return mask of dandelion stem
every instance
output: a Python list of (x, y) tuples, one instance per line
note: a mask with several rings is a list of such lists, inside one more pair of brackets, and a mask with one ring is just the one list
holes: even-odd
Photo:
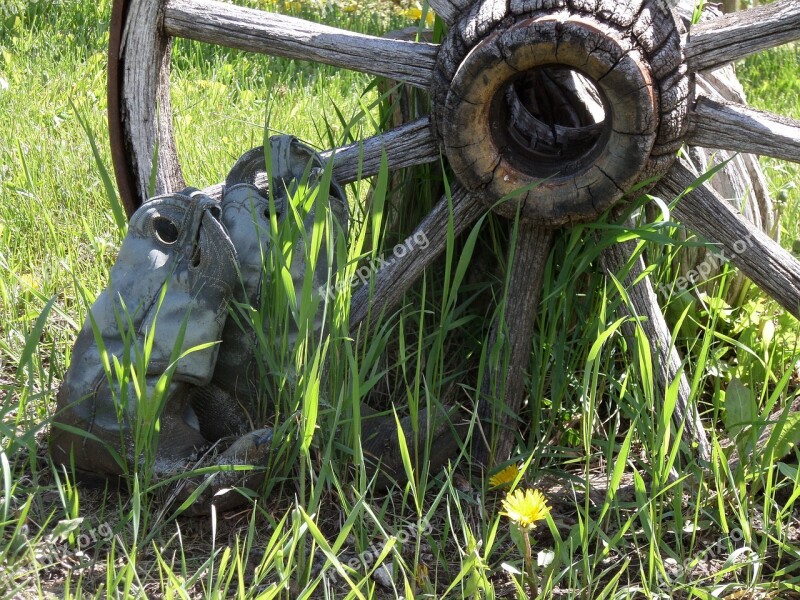
[(538, 595), (538, 583), (533, 565), (531, 547), (528, 528), (521, 528), (525, 545), (525, 570), (528, 577), (528, 581), (532, 597)]

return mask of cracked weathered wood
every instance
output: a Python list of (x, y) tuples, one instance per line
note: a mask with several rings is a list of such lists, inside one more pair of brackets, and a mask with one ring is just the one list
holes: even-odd
[(382, 134), (377, 135), (335, 150), (322, 153), (323, 158), (327, 160), (332, 156), (334, 161), (334, 175), (341, 184), (354, 182), (359, 176), (364, 177), (375, 175), (379, 172), (382, 154), (385, 150), (389, 169), (393, 170), (433, 162), (440, 158), (439, 148), (431, 132), (429, 117), (423, 117)]
[[(355, 143), (332, 150), (321, 152), (323, 160), (334, 159), (333, 178), (342, 185), (379, 174), (382, 152), (386, 153), (388, 169), (393, 170), (433, 162), (440, 158), (439, 148), (431, 135), (429, 117), (423, 117), (384, 133), (376, 135)], [(216, 199), (221, 199), (224, 184), (220, 183), (204, 188), (204, 193)], [(265, 189), (268, 183), (266, 173), (259, 173), (256, 177), (256, 185)]]
[(481, 388), (481, 400), (479, 404), (479, 414), (483, 429), (490, 429), (491, 447), (487, 448), (477, 437), (473, 444), (473, 458), (487, 466), (492, 466), (507, 460), (510, 456), (516, 439), (515, 432), (518, 428), (518, 416), (526, 395), (526, 379), (531, 363), (531, 345), (545, 269), (554, 237), (554, 230), (527, 223), (520, 222), (505, 298), (505, 306), (501, 321), (495, 322), (490, 333), (488, 355), (494, 354), (492, 350), (499, 340), (507, 340), (508, 350), (508, 368), (503, 372), (502, 351), (497, 365), (487, 365)]
[(170, 56), (170, 42), (159, 30), (159, 4), (150, 0), (131, 0), (128, 5), (127, 23), (121, 44), (124, 49), (118, 66), (121, 89), (119, 101), (126, 134), (124, 144), (131, 157), (130, 162), (135, 191), (140, 203), (150, 196), (149, 192), (154, 148), (158, 145), (159, 150), (155, 194), (161, 194), (181, 190), (184, 184), (172, 131), (172, 115), (169, 90)]
[(246, 8), (211, 0), (168, 0), (164, 10), (163, 28), (166, 34), (237, 49), (283, 57), (317, 62), (399, 80), (414, 86), (425, 88), (429, 86), (438, 46), (430, 44), (387, 39), (353, 32), (275, 13)]
[[(618, 314), (636, 318), (647, 339), (651, 354), (656, 362), (656, 378), (661, 394), (665, 394), (674, 381), (678, 379), (677, 399), (672, 419), (676, 429), (683, 426), (684, 438), (690, 449), (697, 445), (697, 457), (707, 464), (711, 458), (711, 448), (696, 406), (691, 403), (691, 388), (685, 373), (680, 355), (672, 340), (670, 331), (658, 302), (650, 277), (642, 277), (646, 266), (641, 254), (631, 263), (637, 244), (634, 240), (612, 245), (603, 252), (601, 259), (606, 271), (618, 277), (625, 276), (621, 279), (636, 314), (632, 314), (625, 302), (619, 304)], [(629, 320), (623, 326), (623, 334), (627, 340), (629, 348), (636, 348), (635, 325)]]
[(800, 3), (796, 0), (780, 0), (771, 4), (744, 11), (728, 14), (708, 21), (693, 25), (685, 42), (685, 60), (690, 70), (699, 71), (714, 68), (745, 57), (751, 54), (800, 39)]
[[(673, 210), (674, 216), (701, 236), (719, 244), (719, 253), (732, 263), (794, 316), (800, 319), (800, 263), (776, 242), (757, 229), (738, 212), (705, 185), (700, 185), (680, 199)], [(694, 185), (696, 177), (685, 167), (677, 161), (658, 185), (675, 197)]]
[[(569, 1), (569, 13), (550, 0), (510, 3), (505, 0), (487, 0), (476, 4), (454, 25), (442, 44), (432, 82), (432, 121), (454, 173), (463, 186), (493, 205), (498, 198), (511, 198), (492, 209), (511, 219), (519, 208), (522, 219), (544, 226), (561, 226), (595, 219), (640, 181), (661, 175), (669, 167), (682, 141), (687, 122), (689, 83), (681, 62), (680, 38), (675, 21), (664, 16), (655, 2), (636, 0), (616, 4), (609, 0), (600, 11), (595, 2)], [(583, 129), (556, 127), (563, 124), (549, 106), (543, 117), (527, 97), (516, 92), (523, 78), (535, 76), (540, 69), (553, 69), (553, 65), (580, 73), (593, 83), (605, 101), (600, 123), (581, 123)], [(529, 87), (545, 95), (536, 84)], [(604, 10), (612, 5), (621, 10)]]
[[(564, 21), (524, 22), (478, 44), (465, 58), (454, 77), (446, 100), (441, 131), (448, 159), (459, 181), (473, 192), (485, 195), (490, 202), (513, 193), (520, 188), (535, 185), (495, 210), (511, 218), (520, 204), (521, 217), (532, 222), (554, 226), (595, 218), (621, 197), (624, 191), (635, 183), (646, 163), (657, 135), (653, 83), (644, 75), (646, 69), (614, 34), (598, 22), (587, 27), (581, 20), (569, 18)], [(596, 83), (607, 99), (610, 112), (602, 126), (602, 146), (595, 152), (592, 137), (574, 151), (573, 159), (547, 147), (540, 148), (534, 132), (522, 129), (522, 123), (495, 125), (498, 118), (493, 109), (498, 94), (522, 72), (550, 62), (579, 67)], [(585, 57), (585, 47), (598, 47), (604, 50)]]
[[(416, 282), (423, 272), (444, 250), (446, 246), (448, 222), (451, 216), (448, 199), (443, 197), (404, 243), (409, 250), (401, 257), (390, 254), (383, 259), (387, 262), (375, 273), (370, 275), (371, 279), (370, 284), (364, 285), (354, 293), (351, 300), (350, 319), (350, 326), (355, 329), (370, 313), (377, 316), (383, 311), (391, 308), (397, 304), (408, 289)], [(456, 236), (473, 224), (486, 210), (479, 200), (459, 186), (454, 186), (452, 193), (452, 211), (453, 231)]]
[[(601, 99), (592, 84), (580, 74), (562, 70), (539, 69), (522, 76), (517, 84), (508, 88), (506, 92), (506, 99), (510, 112), (509, 119), (519, 131), (525, 131), (527, 139), (523, 141), (529, 152), (546, 151), (553, 154), (561, 154), (565, 162), (577, 158), (576, 154), (598, 140), (604, 129), (603, 121), (605, 116)], [(558, 114), (559, 123), (547, 124), (532, 115), (550, 111)], [(586, 99), (585, 105), (573, 106), (575, 98)], [(541, 95), (546, 99), (546, 104), (542, 105)], [(600, 108), (592, 113), (590, 107)]]
[(687, 143), (700, 146), (764, 155), (800, 163), (800, 121), (755, 109), (739, 104), (722, 102), (706, 97), (700, 97), (690, 115), (690, 128)]

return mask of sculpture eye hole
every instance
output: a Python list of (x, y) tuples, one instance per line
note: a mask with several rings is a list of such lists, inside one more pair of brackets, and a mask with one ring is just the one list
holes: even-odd
[(169, 219), (163, 216), (159, 216), (154, 219), (153, 226), (156, 235), (161, 242), (168, 245), (174, 244), (177, 240), (179, 236), (179, 231), (176, 225)]

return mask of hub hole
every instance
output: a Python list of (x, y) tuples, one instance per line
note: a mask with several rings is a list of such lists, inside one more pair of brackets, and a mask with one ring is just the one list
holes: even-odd
[(606, 114), (605, 99), (593, 82), (577, 70), (557, 65), (546, 65), (522, 73), (502, 87), (492, 102), (492, 133), (496, 146), (507, 161), (520, 171), (537, 178), (556, 176), (564, 177), (579, 173), (592, 164), (602, 149), (610, 129)]

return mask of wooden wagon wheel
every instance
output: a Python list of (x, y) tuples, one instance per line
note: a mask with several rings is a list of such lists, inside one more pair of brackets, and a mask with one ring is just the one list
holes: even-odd
[[(362, 176), (376, 174), (384, 150), (392, 169), (435, 161), (444, 153), (457, 177), (451, 203), (456, 234), (463, 231), (489, 209), (510, 217), (519, 209), (522, 218), (510, 280), (505, 318), (510, 335), (510, 364), (508, 374), (489, 373), (483, 387), (489, 391), (496, 380), (505, 379), (505, 411), (495, 413), (485, 405), (483, 416), (508, 429), (524, 398), (524, 373), (530, 356), (532, 329), (547, 258), (555, 229), (592, 220), (622, 200), (634, 184), (658, 180), (653, 193), (672, 197), (693, 185), (695, 177), (675, 156), (683, 144), (747, 152), (800, 162), (800, 122), (700, 95), (694, 86), (694, 74), (800, 38), (800, 1), (783, 0), (752, 10), (719, 17), (686, 30), (666, 0), (428, 0), (450, 29), (442, 45), (384, 39), (210, 0), (115, 0), (110, 50), (109, 103), (113, 158), (121, 195), (129, 214), (146, 198), (154, 147), (158, 144), (157, 192), (164, 193), (184, 186), (172, 136), (169, 94), (170, 38), (181, 37), (270, 55), (315, 61), (397, 80), (430, 91), (432, 115), (331, 153), (335, 174), (342, 183), (356, 179), (359, 153), (363, 152)], [(800, 318), (800, 263), (708, 188), (700, 185), (680, 201), (672, 214), (703, 237), (715, 242), (730, 260), (793, 315)], [(695, 410), (688, 406), (689, 387), (648, 276), (637, 282), (645, 264), (638, 258), (626, 278), (634, 310), (640, 316), (660, 365), (661, 386), (680, 378), (678, 418), (699, 445), (700, 458), (709, 458), (710, 450)], [(416, 229), (431, 241), (427, 253), (410, 253), (377, 273), (373, 297), (366, 288), (355, 292), (350, 316), (355, 327), (372, 311), (393, 305), (445, 247), (449, 207), (443, 198)], [(596, 114), (558, 116), (558, 107), (547, 107), (541, 79), (565, 72), (599, 100)], [(630, 260), (632, 248), (623, 243), (604, 253), (605, 267), (616, 272)], [(510, 453), (513, 436), (499, 435), (491, 458), (502, 460)], [(544, 179), (542, 183), (499, 205), (498, 199)], [(219, 185), (206, 191), (219, 196)]]

